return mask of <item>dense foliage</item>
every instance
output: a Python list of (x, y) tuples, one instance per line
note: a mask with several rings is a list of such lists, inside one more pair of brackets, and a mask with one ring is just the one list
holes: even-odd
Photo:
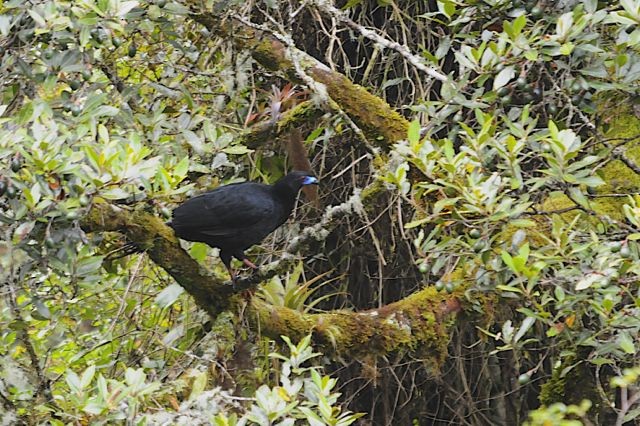
[[(543, 2), (492, 0), (297, 2), (151, 2), (110, 0), (14, 2), (0, 4), (0, 418), (5, 422), (79, 424), (167, 422), (232, 424), (350, 424), (360, 411), (374, 424), (622, 424), (640, 419), (640, 294), (638, 289), (640, 222), (640, 0)], [(117, 232), (83, 232), (82, 224), (91, 208), (107, 204), (166, 217), (179, 201), (207, 188), (244, 179), (274, 181), (299, 162), (279, 131), (288, 119), (305, 132), (304, 148), (321, 183), (318, 205), (300, 204), (295, 220), (252, 252), (264, 264), (278, 259), (283, 246), (314, 224), (323, 225), (295, 260), (266, 281), (255, 298), (304, 313), (381, 308), (429, 287), (461, 301), (464, 313), (449, 327), (448, 358), (435, 360), (409, 344), (403, 351), (338, 358), (312, 353), (310, 341), (270, 340), (249, 319), (250, 303), (243, 298), (228, 312), (210, 319), (174, 279), (142, 253), (127, 256), (124, 236)], [(371, 129), (362, 130), (362, 112), (378, 106), (360, 105), (356, 113), (314, 81), (304, 68), (310, 60), (303, 51), (387, 102), (411, 121), (404, 141), (370, 137)], [(261, 56), (242, 48), (242, 31), (225, 33), (226, 23), (262, 32), (282, 44), (294, 66), (261, 62)], [(222, 277), (226, 271), (203, 244), (184, 244), (193, 258)], [(329, 114), (286, 114), (308, 104)], [(203, 26), (203, 13), (221, 25), (217, 30)]]

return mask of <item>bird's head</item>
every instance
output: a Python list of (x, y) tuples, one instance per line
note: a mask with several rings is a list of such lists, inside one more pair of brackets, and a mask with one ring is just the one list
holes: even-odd
[(319, 182), (317, 178), (309, 171), (294, 171), (289, 173), (278, 181), (275, 185), (277, 187), (284, 187), (288, 188), (292, 192), (296, 194), (303, 186), (310, 185), (317, 185)]
[(300, 188), (303, 186), (308, 185), (318, 184), (318, 180), (311, 172), (305, 171), (293, 171), (286, 175), (283, 180), (287, 182), (290, 186)]
[(317, 185), (319, 181), (318, 180), (315, 176), (304, 176), (301, 181), (302, 185), (310, 185), (314, 184)]

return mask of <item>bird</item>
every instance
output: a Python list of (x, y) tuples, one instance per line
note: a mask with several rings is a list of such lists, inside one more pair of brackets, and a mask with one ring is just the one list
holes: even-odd
[(317, 185), (320, 181), (309, 171), (292, 171), (271, 185), (255, 182), (244, 182), (225, 185), (187, 200), (172, 211), (172, 218), (168, 223), (173, 229), (177, 237), (187, 241), (202, 242), (212, 247), (219, 248), (219, 256), (231, 276), (231, 280), (235, 282), (237, 277), (231, 266), (232, 257), (240, 260), (245, 265), (255, 270), (257, 266), (249, 260), (244, 251), (254, 245), (259, 243), (268, 235), (283, 224), (291, 214), (299, 191), (304, 185)]

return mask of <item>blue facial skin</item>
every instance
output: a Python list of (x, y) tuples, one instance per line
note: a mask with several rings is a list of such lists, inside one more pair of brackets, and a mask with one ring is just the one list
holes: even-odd
[(306, 176), (302, 181), (302, 183), (303, 185), (318, 184), (318, 180), (316, 177), (310, 176)]

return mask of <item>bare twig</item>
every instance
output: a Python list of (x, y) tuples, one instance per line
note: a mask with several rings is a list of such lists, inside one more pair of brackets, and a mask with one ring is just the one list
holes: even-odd
[(311, 3), (320, 10), (340, 22), (358, 32), (364, 37), (385, 48), (391, 49), (397, 52), (411, 64), (416, 68), (425, 73), (433, 78), (443, 82), (449, 81), (447, 76), (426, 65), (422, 58), (410, 52), (408, 47), (395, 41), (389, 40), (381, 36), (375, 32), (364, 27), (351, 20), (344, 11), (337, 9), (333, 4), (326, 0), (315, 0)]

